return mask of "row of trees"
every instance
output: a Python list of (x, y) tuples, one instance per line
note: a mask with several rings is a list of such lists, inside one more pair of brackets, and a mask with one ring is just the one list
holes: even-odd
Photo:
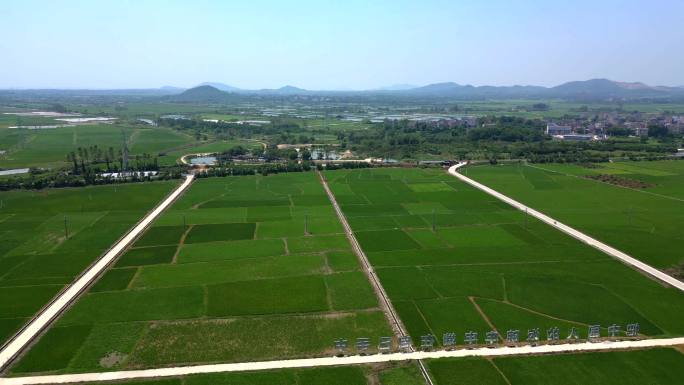
[(118, 159), (121, 169), (123, 169), (123, 158), (121, 149), (115, 155), (115, 151), (113, 147), (109, 147), (104, 149), (96, 145), (88, 147), (78, 147), (76, 151), (72, 151), (67, 154), (67, 160), (72, 166), (72, 170), (73, 174), (86, 173), (86, 166), (98, 163), (105, 163), (108, 171), (111, 167), (111, 164)]
[(115, 151), (113, 147), (109, 147), (105, 150), (96, 145), (88, 147), (78, 147), (76, 151), (72, 151), (68, 153), (66, 158), (71, 166), (73, 174), (84, 175), (92, 173), (107, 172), (130, 171), (140, 171), (159, 170), (158, 158), (147, 153), (137, 154), (128, 159), (128, 164), (125, 166), (124, 156), (122, 150)]
[[(304, 162), (300, 163), (290, 162), (278, 164), (246, 165), (236, 165), (229, 167), (215, 167), (204, 170), (196, 174), (198, 178), (235, 176), (248, 175), (265, 175), (292, 172), (305, 172), (313, 170), (314, 166), (311, 162)], [(336, 164), (329, 163), (325, 165), (321, 164), (315, 165), (318, 170), (329, 169), (327, 170), (344, 169), (354, 169), (369, 168), (373, 166), (364, 162), (344, 162), (346, 163)]]
[(288, 162), (286, 163), (267, 163), (259, 165), (234, 165), (230, 167), (217, 167), (206, 169), (196, 174), (197, 178), (212, 177), (223, 177), (230, 176), (251, 175), (262, 174), (260, 175), (276, 174), (286, 172), (297, 172), (312, 171), (312, 164), (309, 162), (295, 163), (297, 162)]
[(83, 175), (79, 175), (69, 174), (61, 172), (57, 173), (31, 173), (25, 176), (4, 179), (0, 179), (0, 191), (4, 191), (18, 189), (37, 189), (50, 188), (73, 187), (81, 187), (91, 185), (122, 184), (155, 180), (163, 180), (176, 179), (180, 178), (184, 170), (178, 167), (163, 169), (159, 174), (153, 178), (149, 177), (140, 177), (136, 175), (123, 179), (108, 177), (104, 177), (98, 174), (90, 173)]
[[(668, 127), (661, 125), (653, 124), (648, 126), (648, 137), (662, 140), (669, 139), (673, 139), (677, 136), (671, 132)], [(613, 136), (625, 137), (634, 135), (634, 131), (629, 128), (616, 126), (614, 127), (610, 127), (606, 129), (606, 134)]]

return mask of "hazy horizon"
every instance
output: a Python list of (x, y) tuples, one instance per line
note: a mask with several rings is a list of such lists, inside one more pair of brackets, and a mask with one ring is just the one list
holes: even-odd
[(423, 85), (444, 82), (464, 84), (502, 86), (522, 85), (553, 86), (570, 81), (598, 78), (668, 86), (684, 85), (681, 16), (684, 12), (684, 3), (673, 0), (646, 1), (577, 1), (570, 4), (539, 4), (534, 1), (426, 1), (378, 1), (370, 4), (360, 1), (301, 1), (294, 4), (265, 0), (243, 2), (195, 1), (190, 4), (177, 1), (8, 1), (0, 2), (0, 11), (7, 19), (0, 26), (0, 47), (4, 60), (0, 61), (0, 89), (139, 89), (169, 86), (188, 88), (204, 82), (218, 82), (245, 89), (278, 88), (287, 85), (313, 90), (369, 90), (400, 84)]
[[(285, 84), (278, 86), (265, 88), (247, 87), (236, 87), (243, 91), (255, 91), (277, 89), (289, 86), (311, 91), (353, 92), (372, 91), (395, 91), (403, 89), (417, 88), (442, 83), (456, 83), (463, 86), (493, 86), (490, 84), (481, 84), (477, 85), (466, 83), (462, 83), (451, 81), (445, 81), (426, 84), (414, 84), (404, 88), (408, 84), (392, 84), (384, 86), (372, 88), (360, 88), (356, 89), (348, 88), (308, 88), (300, 87), (295, 84)], [(31, 90), (62, 90), (66, 91), (73, 90), (87, 90), (91, 91), (106, 90), (154, 90), (168, 88), (175, 88), (183, 90), (197, 87), (206, 83), (220, 83), (230, 87), (234, 85), (218, 81), (205, 81), (186, 87), (177, 86), (170, 84), (148, 87), (47, 87), (0, 87), (0, 89), (5, 90), (30, 91)], [(578, 81), (596, 80), (597, 78), (592, 79), (574, 79), (550, 86), (541, 86), (537, 84), (502, 84), (496, 86), (498, 87), (529, 86), (537, 86), (549, 88), (569, 82)], [(649, 86), (659, 86), (680, 88), (684, 88), (684, 86), (678, 85), (650, 84), (636, 81), (634, 83), (643, 83)], [(605, 79), (612, 81), (621, 82), (620, 80), (612, 79)], [(397, 86), (402, 86), (402, 88), (393, 88)]]

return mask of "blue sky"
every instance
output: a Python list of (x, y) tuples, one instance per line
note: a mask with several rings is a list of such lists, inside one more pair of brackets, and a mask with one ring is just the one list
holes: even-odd
[(204, 81), (217, 81), (244, 88), (270, 88), (290, 84), (310, 89), (365, 89), (401, 83), (420, 84), (449, 81), (467, 84), (511, 85), (516, 84), (555, 85), (567, 81), (602, 77), (623, 81), (640, 81), (656, 85), (684, 85), (684, 2), (680, 0), (616, 0), (534, 1), (530, 0), (372, 1), (276, 1), (272, 0), (226, 1), (195, 0), (191, 1), (114, 1), (4, 0), (0, 2), (0, 88), (143, 88), (167, 85), (188, 87)]

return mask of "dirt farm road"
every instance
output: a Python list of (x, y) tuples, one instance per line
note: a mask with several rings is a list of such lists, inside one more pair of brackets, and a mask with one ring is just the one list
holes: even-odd
[[(339, 220), (352, 247), (359, 260), (359, 262), (373, 288), (382, 309), (396, 336), (400, 337), (409, 335), (405, 326), (399, 317), (371, 264), (364, 252), (355, 236), (351, 227), (348, 222), (333, 193), (329, 186), (325, 177), (321, 172), (317, 171), (320, 180), (335, 210)], [(427, 369), (422, 361), (418, 360), (419, 368), (427, 385), (434, 385)], [(411, 346), (411, 351), (415, 350)]]

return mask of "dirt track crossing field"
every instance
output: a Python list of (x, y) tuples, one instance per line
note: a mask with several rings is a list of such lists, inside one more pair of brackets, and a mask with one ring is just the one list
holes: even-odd
[[(398, 337), (409, 335), (405, 327), (401, 321), (391, 303), (389, 297), (382, 286), (379, 279), (373, 269), (370, 262), (363, 251), (356, 238), (337, 201), (324, 176), (319, 171), (318, 175), (341, 223), (349, 240), (352, 245), (354, 251), (360, 259), (360, 263), (364, 271), (372, 285), (382, 307), (395, 333)], [(427, 384), (432, 385), (433, 383), (429, 374), (423, 362), (418, 360), (420, 370)]]

